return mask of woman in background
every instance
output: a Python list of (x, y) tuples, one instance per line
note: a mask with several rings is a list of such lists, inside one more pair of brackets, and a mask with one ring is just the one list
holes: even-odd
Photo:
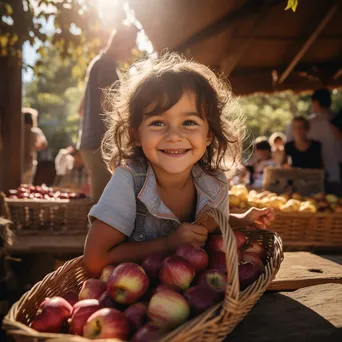
[(305, 118), (301, 116), (296, 116), (292, 121), (292, 132), (294, 140), (286, 143), (285, 146), (285, 154), (283, 160), (283, 165), (289, 165), (295, 168), (300, 168), (319, 169), (323, 168), (323, 164), (321, 143), (317, 141), (308, 138), (308, 134), (310, 126), (309, 121)]

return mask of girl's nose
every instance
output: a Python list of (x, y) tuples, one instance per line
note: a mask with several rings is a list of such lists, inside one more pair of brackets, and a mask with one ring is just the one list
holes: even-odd
[(176, 127), (170, 127), (167, 131), (166, 137), (167, 141), (174, 142), (182, 140), (183, 136), (183, 134), (180, 129), (179, 129)]

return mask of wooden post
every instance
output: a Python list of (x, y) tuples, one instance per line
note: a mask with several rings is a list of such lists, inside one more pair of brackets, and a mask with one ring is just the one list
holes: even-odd
[(23, 155), (23, 122), (21, 113), (22, 93), (22, 84), (21, 69), (22, 65), (20, 57), (4, 57), (0, 58), (0, 73), (1, 77), (0, 96), (0, 111), (2, 148), (0, 154), (0, 189), (5, 191), (11, 188), (15, 188), (20, 185), (21, 178)]

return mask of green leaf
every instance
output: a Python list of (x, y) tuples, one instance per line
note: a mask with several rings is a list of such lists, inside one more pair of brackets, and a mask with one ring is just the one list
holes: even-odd
[(292, 9), (293, 12), (295, 12), (297, 8), (298, 4), (298, 0), (288, 0), (287, 7), (284, 9), (287, 10)]

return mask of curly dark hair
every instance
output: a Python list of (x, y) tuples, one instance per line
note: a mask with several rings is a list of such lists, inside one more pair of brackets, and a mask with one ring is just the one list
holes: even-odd
[(175, 105), (186, 91), (193, 92), (196, 96), (196, 107), (201, 116), (208, 120), (209, 129), (213, 134), (214, 138), (199, 162), (203, 169), (210, 173), (228, 170), (235, 162), (241, 160), (242, 142), (245, 132), (244, 118), (240, 115), (240, 110), (227, 82), (204, 65), (186, 59), (175, 53), (166, 53), (161, 58), (154, 60), (146, 60), (138, 62), (131, 67), (130, 72), (126, 73), (120, 83), (115, 84), (105, 92), (106, 118), (107, 130), (102, 141), (102, 154), (108, 168), (111, 172), (127, 159), (145, 158), (141, 147), (136, 145), (133, 131), (138, 129), (143, 119), (143, 114), (161, 114)]

